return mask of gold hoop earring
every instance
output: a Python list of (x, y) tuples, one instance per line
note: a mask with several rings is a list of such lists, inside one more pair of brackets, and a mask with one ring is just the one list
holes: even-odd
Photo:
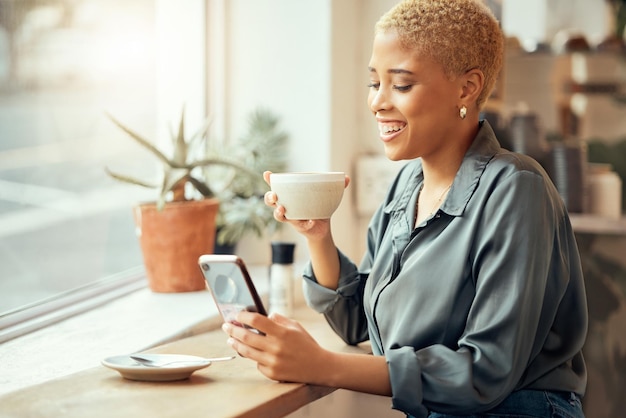
[(467, 109), (465, 105), (462, 105), (459, 111), (459, 115), (461, 119), (465, 119), (467, 114)]

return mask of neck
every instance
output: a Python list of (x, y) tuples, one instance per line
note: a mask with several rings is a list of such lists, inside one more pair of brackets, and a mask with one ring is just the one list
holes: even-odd
[(424, 177), (424, 190), (433, 193), (446, 188), (452, 183), (467, 151), (471, 145), (478, 132), (479, 126), (478, 120), (463, 124), (463, 128), (457, 132), (452, 132), (448, 134), (455, 137), (455, 141), (448, 141), (448, 145), (434, 154), (421, 157)]

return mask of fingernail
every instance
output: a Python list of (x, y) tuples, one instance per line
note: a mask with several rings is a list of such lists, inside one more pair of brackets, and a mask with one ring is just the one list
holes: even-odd
[(231, 328), (230, 324), (226, 323), (223, 323), (222, 326), (222, 330), (227, 333), (229, 332)]

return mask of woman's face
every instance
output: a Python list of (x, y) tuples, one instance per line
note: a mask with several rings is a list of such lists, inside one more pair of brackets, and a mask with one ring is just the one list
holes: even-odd
[(445, 155), (446, 150), (454, 146), (454, 130), (459, 124), (459, 106), (462, 89), (458, 80), (450, 81), (445, 75), (440, 65), (413, 52), (402, 47), (395, 32), (376, 35), (369, 65), (370, 75), (370, 89), (368, 97), (368, 105), (377, 119), (380, 138), (383, 142), (387, 157), (392, 160), (400, 160), (441, 156)]

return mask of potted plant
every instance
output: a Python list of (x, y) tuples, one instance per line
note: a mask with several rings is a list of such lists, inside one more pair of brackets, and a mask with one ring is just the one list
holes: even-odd
[[(255, 179), (262, 178), (262, 173), (267, 170), (275, 172), (284, 171), (287, 166), (287, 151), (288, 135), (279, 128), (279, 118), (266, 109), (258, 109), (250, 115), (247, 132), (229, 149), (225, 151), (225, 155), (236, 155), (243, 164), (258, 175), (252, 180), (246, 176), (234, 176), (228, 186), (219, 193), (221, 204), (217, 219), (216, 252), (227, 253), (234, 253), (238, 242), (248, 234), (261, 237), (266, 233), (273, 233), (281, 224), (275, 221), (272, 209), (265, 205), (263, 197), (268, 188), (265, 183), (260, 183)], [(233, 170), (223, 167), (216, 167), (216, 171)]]
[[(221, 196), (226, 196), (225, 192), (229, 187), (240, 183), (252, 185), (257, 188), (264, 184), (258, 172), (247, 166), (241, 156), (243, 150), (233, 147), (231, 151), (237, 150), (237, 154), (229, 154), (208, 141), (209, 122), (205, 122), (199, 131), (188, 138), (185, 136), (184, 109), (177, 130), (172, 136), (172, 148), (170, 156), (151, 142), (127, 127), (111, 115), (107, 116), (123, 131), (160, 161), (162, 170), (160, 184), (121, 174), (106, 167), (106, 172), (114, 179), (139, 186), (157, 189), (158, 195), (156, 201), (140, 203), (134, 207), (134, 216), (150, 289), (156, 292), (185, 292), (205, 289), (204, 280), (197, 264), (198, 257), (202, 254), (213, 252), (216, 233), (216, 220), (220, 205)], [(206, 176), (214, 169), (222, 167), (220, 181), (214, 183)], [(230, 180), (224, 181), (226, 172), (230, 174)]]

